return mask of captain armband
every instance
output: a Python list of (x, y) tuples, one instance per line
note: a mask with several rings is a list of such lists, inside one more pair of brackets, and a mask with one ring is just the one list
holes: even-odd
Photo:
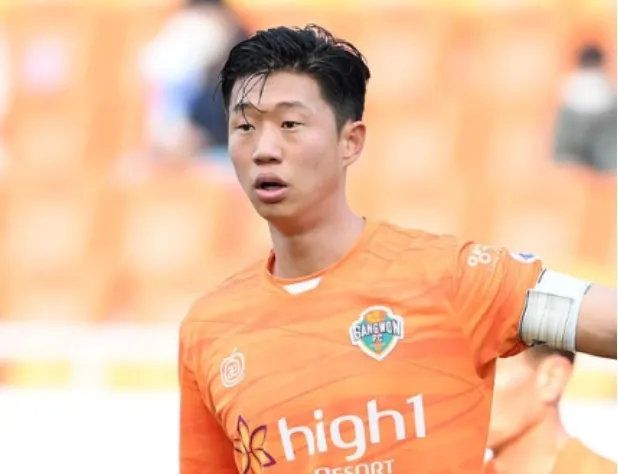
[(528, 291), (525, 307), (520, 324), (519, 334), (522, 341), (529, 345), (547, 344), (553, 348), (575, 352), (577, 322), (582, 301), (591, 285), (590, 283), (568, 275), (544, 269), (535, 287)]

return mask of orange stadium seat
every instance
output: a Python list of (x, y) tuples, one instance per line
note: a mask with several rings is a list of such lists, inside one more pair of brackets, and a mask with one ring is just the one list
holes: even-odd
[[(372, 78), (369, 84), (368, 100), (386, 104), (386, 108), (398, 104), (413, 104), (424, 101), (442, 92), (440, 77), (448, 39), (447, 35), (453, 19), (438, 11), (408, 7), (392, 7), (374, 6), (372, 10), (360, 14), (353, 30), (357, 45), (365, 55), (372, 71)], [(362, 21), (367, 15), (371, 16), (371, 21)]]
[(26, 278), (12, 277), (8, 280), (5, 292), (5, 301), (2, 313), (5, 318), (14, 321), (34, 321), (45, 322), (82, 321), (93, 322), (103, 317), (105, 308), (105, 286), (100, 280), (100, 275), (91, 266), (82, 271), (65, 277), (41, 278)]
[(10, 161), (8, 171), (16, 178), (32, 181), (67, 179), (78, 173), (90, 159), (87, 153), (88, 149), (88, 139), (91, 130), (87, 112), (82, 106), (75, 109), (65, 107), (58, 110), (34, 110), (28, 113), (14, 113), (10, 125), (10, 132), (7, 145), (14, 159)]
[[(5, 248), (6, 228), (7, 201), (8, 197), (7, 186), (7, 181), (2, 170), (0, 173), (0, 248)], [(0, 321), (3, 317), (4, 310), (6, 303), (6, 287), (8, 283), (8, 277), (6, 256), (4, 252), (0, 251)]]
[(489, 14), (479, 19), (478, 52), (478, 62), (475, 72), (477, 76), (480, 96), (486, 98), (487, 102), (506, 107), (525, 107), (542, 108), (551, 103), (557, 92), (557, 81), (561, 66), (564, 43), (565, 27), (562, 16), (551, 10), (535, 9), (523, 10)]
[(459, 195), (460, 189), (454, 161), (458, 119), (457, 107), (446, 104), (438, 104), (433, 108), (417, 110), (412, 108), (393, 112), (382, 119), (381, 114), (368, 110), (368, 136), (365, 152), (351, 172), (350, 193), (352, 200), (359, 210), (365, 211), (372, 215), (381, 215), (400, 223), (416, 227), (426, 226), (429, 230), (453, 233), (459, 229), (458, 219)]
[(546, 179), (536, 179), (526, 182), (522, 181), (518, 186), (516, 182), (507, 182), (495, 190), (491, 201), (494, 207), (493, 230), (491, 242), (507, 246), (514, 251), (533, 252), (544, 258), (548, 263), (560, 266), (571, 265), (582, 233), (581, 223), (584, 218), (585, 192), (570, 180), (558, 179), (550, 170), (541, 176)]
[(117, 14), (114, 23), (110, 26), (115, 29), (122, 28), (126, 33), (124, 45), (120, 50), (115, 52), (118, 62), (117, 77), (118, 81), (117, 108), (114, 112), (113, 116), (118, 126), (118, 147), (121, 152), (133, 151), (139, 149), (143, 146), (147, 91), (139, 68), (140, 56), (148, 42), (153, 39), (163, 23), (170, 10), (169, 6), (163, 5), (142, 5), (125, 8)]
[(14, 77), (13, 79), (15, 99), (20, 104), (38, 107), (47, 102), (71, 102), (88, 99), (88, 94), (96, 92), (88, 89), (87, 77), (90, 72), (92, 46), (95, 41), (95, 10), (84, 6), (80, 7), (61, 3), (23, 4), (7, 11), (5, 27), (11, 50)]
[[(616, 261), (616, 221), (617, 217), (616, 184), (616, 175), (606, 175), (590, 174), (584, 182), (585, 190), (585, 211), (578, 226), (582, 231), (577, 253), (590, 263), (601, 267), (606, 266), (613, 267), (612, 263)], [(615, 267), (613, 272), (615, 278)]]
[[(251, 2), (253, 4), (235, 8), (238, 15), (248, 26), (250, 30), (258, 30), (282, 25), (291, 26), (303, 26), (310, 23), (318, 24), (333, 31), (342, 37), (346, 37), (346, 33), (341, 30), (345, 25), (349, 25), (348, 32), (353, 29), (352, 25), (358, 24), (354, 21), (355, 11), (348, 8), (339, 6), (335, 8), (327, 5), (308, 5), (288, 3), (269, 4), (265, 2)], [(342, 25), (340, 19), (347, 15), (346, 21)]]
[(223, 278), (246, 263), (248, 259), (260, 255), (265, 246), (266, 233), (256, 234), (255, 218), (239, 188), (227, 181), (219, 181), (214, 177), (194, 169), (185, 173), (154, 174), (137, 183), (125, 185), (122, 191), (124, 208), (120, 222), (119, 281), (129, 287), (124, 292), (138, 319), (156, 319), (182, 316), (167, 308), (187, 305), (197, 295), (211, 288)]
[(6, 31), (10, 48), (12, 78), (12, 105), (7, 120), (7, 145), (13, 157), (11, 169), (23, 178), (34, 179), (71, 175), (78, 171), (83, 163), (88, 163), (86, 146), (90, 133), (90, 115), (92, 99), (98, 95), (89, 85), (89, 78), (97, 62), (92, 60), (92, 46), (95, 40), (95, 16), (92, 9), (75, 7), (67, 5), (22, 5), (7, 12)]
[(87, 256), (92, 227), (92, 199), (88, 199), (88, 195), (78, 190), (46, 189), (24, 187), (24, 189), (12, 189), (7, 208), (7, 221), (5, 249), (11, 270), (19, 274), (34, 275), (45, 275), (70, 268), (79, 267)]
[[(100, 238), (96, 235), (100, 194), (94, 181), (73, 183), (63, 182), (55, 187), (38, 185), (19, 180), (8, 182), (5, 222), (0, 252), (6, 284), (4, 298), (0, 312), (11, 318), (25, 319), (42, 317), (46, 304), (54, 313), (53, 318), (62, 319), (61, 313), (65, 307), (67, 317), (87, 320), (101, 316), (103, 296), (109, 283), (107, 279), (109, 262), (96, 256), (94, 246)], [(58, 304), (51, 303), (57, 296)]]

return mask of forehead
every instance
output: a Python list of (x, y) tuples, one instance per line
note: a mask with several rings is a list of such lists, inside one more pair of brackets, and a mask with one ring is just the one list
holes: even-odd
[(236, 105), (241, 102), (251, 103), (266, 111), (272, 110), (281, 103), (297, 104), (316, 114), (329, 106), (322, 98), (318, 82), (309, 75), (290, 72), (277, 72), (268, 75), (266, 79), (262, 77), (248, 78), (242, 78), (236, 81), (231, 94), (230, 107), (232, 114)]

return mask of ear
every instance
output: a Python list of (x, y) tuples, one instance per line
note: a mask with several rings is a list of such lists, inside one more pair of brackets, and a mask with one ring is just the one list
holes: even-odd
[(349, 121), (345, 124), (344, 124), (340, 133), (339, 143), (343, 167), (346, 168), (357, 160), (362, 152), (364, 146), (366, 134), (366, 127), (364, 123), (360, 121)]
[(540, 362), (537, 370), (536, 385), (541, 400), (548, 405), (553, 405), (558, 403), (569, 380), (572, 372), (572, 364), (566, 359), (558, 355), (550, 355)]

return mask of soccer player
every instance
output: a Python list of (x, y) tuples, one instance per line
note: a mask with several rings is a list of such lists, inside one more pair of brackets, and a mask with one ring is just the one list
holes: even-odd
[(560, 419), (559, 404), (561, 396), (573, 369), (574, 353), (553, 348), (539, 344), (513, 357), (498, 360), (497, 366), (488, 440), (488, 445), (495, 457), (487, 464), (486, 474), (616, 474), (616, 465), (595, 453), (565, 431)]
[[(514, 354), (541, 340), (555, 347), (616, 357), (615, 292), (542, 267), (537, 257), (393, 225), (354, 214), (345, 196), (346, 169), (360, 158), (367, 129), (362, 121), (366, 85), (370, 72), (359, 50), (317, 26), (298, 29), (280, 27), (262, 31), (233, 47), (221, 73), (223, 99), (229, 114), (229, 153), (240, 183), (257, 212), (268, 222), (272, 243), (272, 253), (223, 282), (216, 290), (197, 301), (181, 325), (179, 365), (181, 390), (180, 464), (182, 474), (213, 473), (374, 474), (444, 472), (469, 473), (482, 471), (496, 358)], [(377, 184), (366, 192), (387, 192)]]

